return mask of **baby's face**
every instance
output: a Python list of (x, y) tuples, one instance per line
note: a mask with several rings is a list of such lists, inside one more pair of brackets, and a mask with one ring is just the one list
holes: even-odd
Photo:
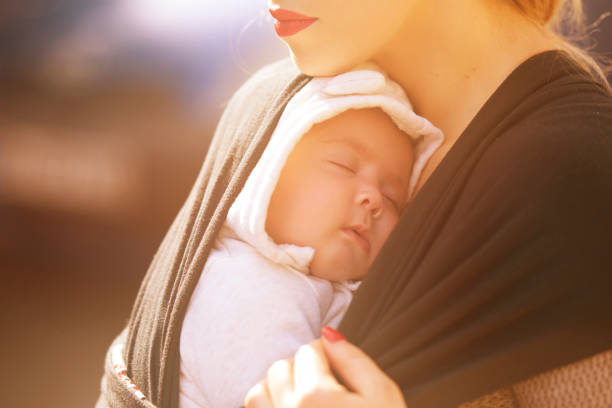
[(314, 247), (315, 252), (311, 265), (311, 273), (315, 276), (329, 280), (338, 281), (363, 277), (395, 225), (405, 204), (413, 160), (412, 144), (408, 136), (399, 130), (389, 117), (377, 107), (372, 109), (349, 110), (315, 126), (303, 136), (289, 156), (271, 198), (266, 221), (266, 231), (276, 243)]

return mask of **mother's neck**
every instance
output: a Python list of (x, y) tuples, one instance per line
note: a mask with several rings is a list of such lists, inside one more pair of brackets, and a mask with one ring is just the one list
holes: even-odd
[(414, 10), (400, 31), (374, 59), (396, 81), (405, 89), (417, 113), (427, 118), (446, 134), (446, 150), (453, 144), (489, 97), (517, 65), (531, 56), (543, 51), (556, 48), (556, 42), (544, 32), (509, 6), (510, 1), (474, 0), (428, 0), (415, 2)]

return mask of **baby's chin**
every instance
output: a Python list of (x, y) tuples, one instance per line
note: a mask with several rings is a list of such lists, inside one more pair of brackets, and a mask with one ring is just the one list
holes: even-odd
[(359, 280), (364, 276), (367, 271), (367, 266), (362, 266), (352, 265), (348, 268), (346, 264), (340, 266), (322, 262), (318, 260), (316, 256), (312, 260), (310, 267), (310, 274), (315, 277), (335, 282), (341, 282)]

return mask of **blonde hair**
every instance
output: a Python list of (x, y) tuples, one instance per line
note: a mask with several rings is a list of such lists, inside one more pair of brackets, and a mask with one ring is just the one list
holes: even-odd
[(609, 13), (603, 15), (594, 23), (590, 25), (586, 24), (582, 0), (512, 0), (515, 6), (525, 15), (537, 24), (547, 30), (557, 41), (561, 49), (565, 51), (596, 80), (601, 83), (610, 91), (610, 87), (606, 75), (612, 71), (612, 65), (610, 59), (601, 55), (597, 56), (591, 55), (590, 50), (594, 45), (590, 34), (595, 29), (602, 19), (608, 17)]

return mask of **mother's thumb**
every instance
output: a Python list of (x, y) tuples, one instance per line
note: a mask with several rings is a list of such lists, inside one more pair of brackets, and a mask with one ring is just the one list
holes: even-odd
[(329, 361), (331, 369), (339, 376), (348, 388), (357, 393), (366, 397), (380, 397), (381, 393), (388, 393), (391, 389), (395, 392), (400, 392), (396, 385), (378, 366), (373, 360), (358, 347), (348, 342), (340, 332), (326, 325), (322, 330), (324, 350)]

